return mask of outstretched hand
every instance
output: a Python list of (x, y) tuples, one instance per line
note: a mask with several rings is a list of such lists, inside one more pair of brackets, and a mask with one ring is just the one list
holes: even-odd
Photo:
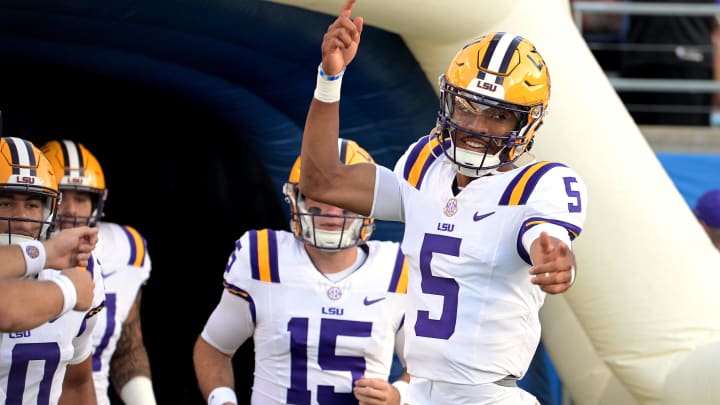
[(322, 68), (325, 73), (331, 76), (337, 75), (344, 70), (346, 66), (350, 64), (357, 52), (363, 27), (363, 17), (357, 17), (351, 20), (351, 11), (357, 0), (347, 0), (340, 12), (336, 20), (329, 26), (327, 31), (323, 38), (321, 47), (322, 55)]
[(531, 282), (537, 285), (545, 292), (551, 294), (557, 294), (567, 291), (574, 282), (575, 274), (575, 258), (573, 253), (566, 244), (555, 238), (550, 237), (546, 232), (542, 232), (538, 238), (534, 241), (531, 247), (531, 254), (532, 260), (535, 265), (530, 268)]

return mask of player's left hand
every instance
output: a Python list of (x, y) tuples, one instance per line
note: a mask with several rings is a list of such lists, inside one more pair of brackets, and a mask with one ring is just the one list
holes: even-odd
[(531, 256), (535, 265), (530, 268), (531, 282), (537, 285), (545, 292), (551, 294), (556, 294), (564, 292), (568, 290), (575, 280), (575, 258), (573, 253), (566, 244), (555, 238), (550, 237), (546, 232), (542, 232), (539, 238), (533, 242), (531, 249)]
[(399, 404), (400, 398), (399, 391), (386, 380), (375, 378), (370, 378), (362, 377), (355, 382), (353, 392), (360, 405), (395, 405)]

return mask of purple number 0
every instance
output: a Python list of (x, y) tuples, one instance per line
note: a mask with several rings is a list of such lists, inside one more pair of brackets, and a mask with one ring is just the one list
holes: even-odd
[(39, 385), (37, 405), (47, 405), (49, 402), (52, 380), (60, 361), (60, 350), (58, 344), (54, 342), (49, 343), (21, 343), (14, 346), (12, 352), (12, 364), (9, 373), (7, 391), (7, 400), (6, 405), (21, 405), (23, 402), (23, 396), (26, 386), (26, 376), (29, 362), (33, 360), (40, 360), (45, 362), (42, 380)]
[(421, 288), (423, 293), (428, 294), (439, 295), (443, 297), (443, 307), (440, 319), (435, 320), (429, 318), (429, 311), (418, 311), (417, 320), (414, 328), (416, 336), (421, 336), (439, 339), (448, 339), (454, 334), (457, 317), (459, 284), (452, 278), (433, 276), (431, 266), (433, 254), (443, 254), (458, 257), (461, 243), (461, 239), (443, 235), (425, 234), (421, 249), (419, 265), (421, 273)]
[[(339, 356), (335, 354), (338, 336), (371, 337), (372, 323), (366, 322), (332, 319), (321, 318), (318, 359), (318, 364), (322, 370), (337, 371), (350, 371), (354, 382), (364, 374), (366, 367), (365, 358), (360, 356)], [(291, 336), (290, 340), (291, 364), (291, 386), (287, 392), (287, 403), (295, 405), (309, 405), (311, 401), (311, 393), (308, 389), (307, 372), (307, 361), (308, 318), (292, 318), (288, 323), (288, 330)], [(318, 404), (334, 405), (357, 404), (357, 401), (352, 393), (334, 393), (334, 386), (318, 385), (317, 390)]]

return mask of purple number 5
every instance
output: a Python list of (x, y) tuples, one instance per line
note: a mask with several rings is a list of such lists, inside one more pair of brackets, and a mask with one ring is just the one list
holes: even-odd
[(428, 294), (439, 295), (443, 297), (443, 306), (440, 318), (436, 320), (429, 317), (429, 311), (422, 310), (418, 311), (417, 320), (414, 328), (417, 336), (421, 336), (440, 339), (448, 339), (454, 334), (457, 317), (459, 284), (452, 278), (433, 276), (431, 265), (433, 254), (443, 254), (458, 257), (461, 243), (461, 239), (443, 235), (425, 234), (420, 254), (421, 288), (423, 293)]
[(572, 189), (573, 184), (578, 182), (575, 177), (565, 177), (563, 178), (567, 195), (572, 198), (576, 199), (575, 203), (572, 202), (568, 203), (568, 211), (572, 213), (573, 212), (581, 212), (582, 208), (582, 203), (580, 193), (577, 191)]

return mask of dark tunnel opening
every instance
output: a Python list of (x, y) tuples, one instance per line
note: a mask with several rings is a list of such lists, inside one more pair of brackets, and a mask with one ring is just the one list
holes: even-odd
[[(209, 110), (185, 97), (137, 83), (61, 66), (16, 58), (0, 60), (3, 70), (0, 80), (4, 136), (17, 136), (31, 140), (38, 146), (51, 139), (70, 139), (81, 142), (96, 156), (103, 167), (109, 192), (105, 213), (107, 221), (130, 225), (139, 230), (147, 240), (153, 271), (143, 294), (142, 315), (144, 336), (151, 362), (156, 395), (159, 403), (204, 403), (197, 386), (192, 365), (192, 346), (220, 296), (224, 266), (237, 238), (247, 229), (287, 229), (284, 208), (262, 163), (233, 130)], [(248, 341), (234, 357), (237, 396), (249, 398), (253, 365), (252, 341)]]

